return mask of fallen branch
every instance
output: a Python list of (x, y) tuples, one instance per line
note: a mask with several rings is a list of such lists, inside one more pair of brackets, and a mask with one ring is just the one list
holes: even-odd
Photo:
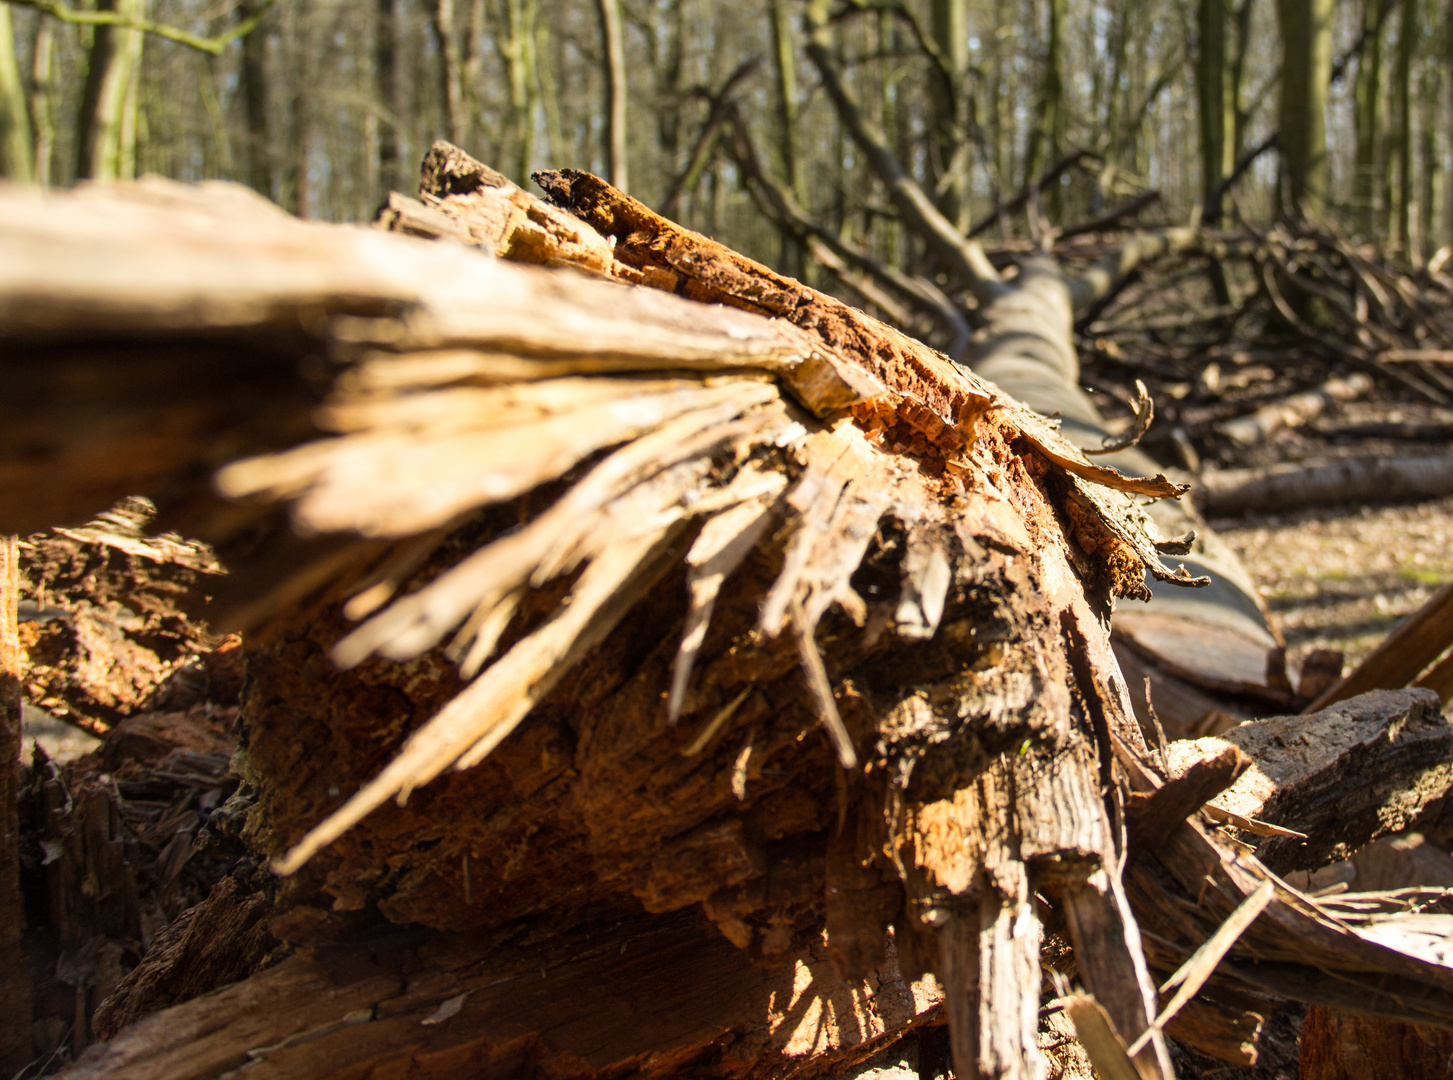
[(1369, 392), (1373, 386), (1372, 377), (1360, 372), (1347, 377), (1330, 379), (1316, 389), (1289, 396), (1260, 407), (1254, 413), (1223, 422), (1216, 427), (1221, 433), (1242, 447), (1258, 445), (1281, 431), (1303, 426), (1337, 403), (1352, 400)]
[(1346, 458), (1320, 464), (1287, 463), (1261, 468), (1205, 470), (1197, 480), (1196, 503), (1207, 514), (1231, 516), (1255, 513), (1274, 513), (1323, 506), (1425, 501), (1453, 494), (1453, 471), (1447, 457), (1370, 457)]

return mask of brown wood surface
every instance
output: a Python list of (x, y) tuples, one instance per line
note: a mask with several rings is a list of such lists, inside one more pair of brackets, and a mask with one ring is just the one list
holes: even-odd
[(18, 788), (21, 751), (21, 688), (24, 657), (18, 633), (19, 557), (17, 537), (0, 534), (0, 1000), (5, 1003), (0, 1012), (0, 1071), (18, 1072), (31, 1062), (31, 989), (22, 954), (22, 934), (26, 921), (20, 886), (20, 834), (18, 808)]

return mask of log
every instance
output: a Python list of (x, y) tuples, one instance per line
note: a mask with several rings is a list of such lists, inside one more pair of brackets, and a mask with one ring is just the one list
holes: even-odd
[(1360, 372), (1344, 378), (1329, 379), (1316, 389), (1289, 396), (1262, 406), (1253, 413), (1217, 424), (1217, 430), (1242, 447), (1258, 445), (1283, 430), (1296, 428), (1306, 424), (1337, 403), (1354, 399), (1369, 392), (1373, 386), (1372, 377)]
[(1210, 738), (1170, 743), (1167, 764), (1173, 776), (1233, 749), (1250, 758), (1252, 765), (1209, 804), (1228, 814), (1289, 829), (1306, 836), (1266, 836), (1258, 839), (1257, 857), (1276, 872), (1315, 868), (1348, 856), (1374, 838), (1414, 827), (1426, 810), (1437, 805), (1453, 784), (1453, 729), (1442, 715), (1436, 695), (1424, 689), (1368, 692), (1313, 714), (1266, 719), (1244, 724)]
[[(1202, 1041), (1242, 1055), (1262, 1003), (1278, 992), (1325, 1001), (1326, 971), (1388, 1015), (1442, 1022), (1453, 1013), (1450, 979), (1411, 945), (1405, 912), (1319, 908), (1190, 816), (1128, 867), (1115, 806), (1161, 786), (1110, 645), (1114, 597), (1145, 595), (1144, 574), (1191, 584), (1161, 559), (1188, 543), (1153, 539), (1137, 496), (1178, 494), (1180, 486), (1092, 463), (1024, 405), (912, 339), (663, 219), (586, 173), (549, 174), (551, 209), (447, 153), (423, 204), (459, 224), (474, 246), (587, 269), (589, 276), (497, 262), (440, 230), (438, 241), (248, 217), (181, 188), (192, 223), (163, 228), (167, 185), (73, 194), (80, 222), (25, 219), (32, 251), (55, 245), (70, 266), (146, 246), (154, 277), (120, 286), (112, 273), (50, 274), (43, 293), (0, 255), (0, 310), (16, 312), (15, 347), (0, 358), (47, 409), (42, 373), (65, 354), (98, 408), (120, 355), (176, 366), (219, 349), (212, 383), (157, 384), (151, 401), (121, 397), (120, 423), (49, 443), (2, 476), (0, 524), (19, 517), (51, 464), (116, 454), (158, 419), (165, 455), (100, 476), (86, 498), (137, 483), (232, 570), (211, 614), (247, 626), (248, 684), (239, 720), (247, 850), (283, 873), (264, 923), (293, 956), (186, 1002), (216, 975), (204, 934), (179, 930), (106, 1005), (107, 1024), (129, 1023), (71, 1073), (211, 1075), (246, 1064), (263, 1075), (495, 1074), (531, 1067), (582, 1078), (638, 1072), (747, 1077), (847, 1066), (942, 1014), (962, 1074), (1037, 1076), (1041, 895), (1061, 919), (1098, 1017), (1141, 1077), (1171, 1076), (1154, 976), (1175, 971), (1251, 896), (1267, 901), (1206, 987), (1212, 1007), (1180, 1014)], [(1012, 358), (1010, 327), (1049, 327), (1024, 348), (1059, 350), (1070, 333), (1066, 282), (1030, 267), (988, 312), (998, 354)], [(270, 349), (272, 410), (195, 423), (263, 342)], [(263, 925), (259, 910), (233, 920), (221, 895), (188, 926)], [(1160, 798), (1174, 820), (1209, 786), (1188, 783)], [(83, 502), (60, 491), (47, 506), (73, 514)], [(1378, 989), (1390, 974), (1414, 989), (1404, 998)]]
[(845, 1066), (867, 1058), (919, 1024), (933, 1022), (940, 993), (932, 981), (909, 983), (890, 963), (871, 984), (839, 978), (822, 943), (763, 968), (688, 911), (669, 917), (588, 922), (571, 932), (505, 950), (490, 934), (404, 933), (363, 946), (334, 945), (299, 954), (252, 978), (148, 1018), (95, 1048), (65, 1073), (74, 1078), (155, 1077), (198, 1080), (246, 1065), (257, 1077), (366, 1076), (399, 1069), (417, 1077), (510, 1076), (529, 1066), (568, 1078), (636, 1072), (647, 1077), (677, 1076), (685, 1069), (704, 1076), (772, 1075), (804, 1067)]
[[(0, 291), (33, 429), (51, 431), (43, 372), (63, 353), (91, 380), (98, 409), (117, 354), (145, 355), (163, 371), (222, 341), (209, 386), (159, 381), (122, 423), (84, 428), (85, 446), (53, 439), (5, 474), (0, 513), (76, 514), (85, 501), (59, 490), (37, 511), (29, 499), (57, 462), (105, 460), (149, 432), (165, 435), (147, 469), (111, 467), (81, 497), (139, 490), (215, 548), (231, 572), (212, 616), (250, 629), (239, 769), (256, 801), (244, 835), (253, 851), (290, 871), (268, 926), (295, 946), (384, 932), (369, 920), (488, 935), (528, 933), (565, 948), (582, 922), (702, 911), (733, 948), (784, 978), (826, 922), (831, 951), (859, 981), (882, 969), (892, 940), (909, 978), (943, 964), (961, 927), (977, 941), (972, 1016), (978, 1058), (1005, 1076), (1038, 1059), (1035, 890), (1052, 889), (1076, 915), (1085, 978), (1130, 1039), (1150, 1024), (1153, 989), (1118, 878), (1119, 856), (1101, 792), (1112, 739), (1140, 740), (1107, 644), (1111, 593), (1142, 591), (1145, 567), (1172, 580), (1134, 496), (1181, 490), (1165, 480), (1132, 478), (1087, 460), (1038, 417), (911, 339), (657, 219), (674, 265), (627, 257), (621, 238), (596, 280), (498, 263), (450, 242), (302, 225), (182, 193), (192, 222), (165, 228), (165, 185), (69, 195), (77, 212), (24, 217), (25, 243), (87, 273), (27, 277), (3, 260)], [(275, 407), (218, 415), (199, 433), (196, 401), (249, 370), (238, 361), (265, 340)], [(432, 208), (480, 219), (490, 199), (521, 209), (503, 233), (561, 219), (474, 175)], [(570, 262), (611, 247), (574, 219), (506, 249)], [(133, 1047), (177, 1038), (208, 1062), (239, 1049), (194, 1027), (159, 1019)], [(336, 1041), (383, 1054), (418, 1018), (392, 1024), (381, 1014)], [(106, 1015), (131, 1018), (157, 1004), (162, 967), (137, 977)], [(101, 269), (147, 237), (146, 275), (126, 281)], [(238, 1030), (271, 1031), (282, 997), (258, 993)], [(1142, 1056), (1151, 1075), (1167, 1075), (1164, 1042), (1154, 1034)], [(620, 284), (665, 284), (669, 272), (690, 299)], [(573, 1007), (592, 1014), (600, 992), (586, 979)], [(801, 325), (757, 313), (774, 303), (798, 311)], [(599, 185), (596, 206), (638, 207)], [(89, 328), (85, 349), (65, 340), (73, 325)], [(474, 984), (432, 1001), (424, 1020)], [(752, 1055), (738, 1074), (774, 1067)], [(674, 668), (680, 721), (670, 723)], [(322, 347), (332, 367), (305, 366)]]
[(7, 1003), (0, 1025), (0, 1071), (20, 1072), (31, 1063), (31, 989), (22, 954), (22, 930), (26, 923), (21, 887), (20, 834), (18, 808), (22, 701), (21, 690), (23, 655), (19, 638), (18, 610), (19, 594), (19, 554), (17, 537), (0, 535), (0, 999)]
[(1346, 458), (1320, 464), (1283, 464), (1261, 468), (1206, 470), (1198, 478), (1195, 499), (1206, 514), (1232, 516), (1256, 513), (1276, 513), (1322, 506), (1421, 501), (1453, 494), (1453, 473), (1445, 456), (1389, 457)]

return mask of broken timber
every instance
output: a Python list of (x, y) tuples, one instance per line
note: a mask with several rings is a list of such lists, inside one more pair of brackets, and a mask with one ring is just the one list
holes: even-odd
[[(168, 524), (213, 543), (231, 575), (215, 587), (212, 618), (250, 629), (243, 773), (252, 849), (294, 872), (280, 884), (273, 933), (316, 951), (125, 1030), (75, 1071), (118, 1075), (165, 1050), (181, 1077), (255, 1059), (262, 1075), (316, 1075), (320, 1055), (346, 1046), (359, 1073), (393, 1061), (428, 1076), (509, 1070), (522, 1052), (574, 1076), (623, 1069), (757, 1075), (848, 1063), (945, 1005), (962, 1074), (1039, 1076), (1039, 895), (1061, 912), (1082, 981), (1145, 1077), (1170, 1075), (1152, 972), (1172, 972), (1216, 927), (1176, 925), (1146, 953), (1132, 901), (1160, 914), (1174, 891), (1210, 874), (1229, 913), (1269, 879), (1193, 818), (1161, 832), (1172, 876), (1123, 882), (1118, 809), (1128, 792), (1158, 787), (1107, 637), (1113, 595), (1139, 595), (1145, 568), (1172, 579), (1133, 495), (1177, 492), (1088, 462), (1037, 416), (909, 338), (674, 226), (582, 173), (566, 177), (572, 207), (617, 221), (614, 247), (589, 223), (507, 186), (456, 151), (435, 148), (420, 205), (394, 199), (384, 217), (416, 239), (302, 224), (241, 196), (154, 184), (67, 196), (39, 214), (7, 213), (0, 263), (5, 361), (24, 393), (6, 404), (0, 436), (32, 451), (0, 470), (0, 529), (77, 520), (124, 492), (151, 494)], [(641, 1041), (582, 1056), (602, 995), (574, 935), (590, 924), (691, 937), (641, 961), (648, 984), (692, 965), (765, 964), (737, 1000), (658, 1016)], [(517, 980), (535, 970), (526, 940), (559, 952), (562, 980), (539, 998), (488, 991), (497, 952)], [(515, 1041), (479, 1029), (532, 999), (581, 1018), (583, 1036), (554, 1040), (526, 1008)], [(424, 233), (618, 280), (614, 283), (504, 265)], [(1316, 914), (1276, 899), (1269, 934), (1314, 934)], [(801, 1046), (791, 1034), (831, 1013), (838, 1034)], [(1416, 1016), (1452, 1015), (1440, 982), (1430, 983)], [(831, 957), (844, 981), (786, 977)], [(1203, 1042), (1245, 1030), (1234, 1004)], [(384, 921), (423, 927), (396, 948)], [(43, 250), (58, 269), (37, 276), (25, 256)], [(141, 250), (143, 274), (105, 271)], [(904, 1008), (866, 1004), (891, 984)], [(41, 375), (58, 369), (74, 392), (58, 395)], [(107, 423), (53, 426), (61, 410)], [(243, 407), (224, 391), (250, 377)], [(78, 495), (53, 477), (88, 477)]]

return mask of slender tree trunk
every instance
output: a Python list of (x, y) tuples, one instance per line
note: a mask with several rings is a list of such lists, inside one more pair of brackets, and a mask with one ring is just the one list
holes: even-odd
[(1314, 218), (1322, 216), (1327, 196), (1327, 150), (1325, 118), (1331, 67), (1333, 0), (1278, 0), (1277, 7), (1282, 32), (1283, 64), (1279, 131), (1283, 166), (1283, 181), (1279, 188), (1279, 209), (1289, 213), (1299, 212)]
[(398, 57), (398, 0), (376, 0), (375, 15), (374, 66), (376, 103), (380, 116), (377, 151), (379, 184), (386, 192), (401, 186), (400, 93), (400, 73)]
[(1367, 38), (1359, 58), (1354, 91), (1355, 107), (1356, 153), (1352, 192), (1353, 209), (1359, 228), (1365, 237), (1372, 237), (1376, 234), (1377, 212), (1376, 204), (1380, 129), (1379, 125), (1382, 70), (1382, 20), (1380, 7), (1387, 0), (1364, 0), (1363, 25)]
[(1435, 204), (1439, 167), (1437, 127), (1438, 103), (1441, 97), (1444, 73), (1436, 63), (1424, 61), (1420, 79), (1420, 135), (1417, 258), (1418, 265), (1422, 265), (1435, 249)]
[[(1436, 52), (1443, 67), (1453, 64), (1453, 0), (1446, 0), (1444, 11), (1439, 46)], [(1453, 168), (1449, 168), (1444, 175), (1443, 220), (1441, 234), (1441, 244), (1453, 244)], [(1445, 145), (1453, 149), (1453, 78), (1443, 79), (1445, 90), (1442, 112)]]
[(936, 167), (932, 177), (939, 207), (946, 217), (963, 228), (967, 222), (967, 147), (964, 102), (964, 81), (968, 66), (968, 0), (932, 0), (933, 34), (944, 61), (944, 70), (934, 69), (929, 97), (937, 152), (929, 157)]
[(16, 536), (0, 536), (0, 1002), (0, 1073), (19, 1076), (32, 1059), (30, 982), (22, 964), (21, 936), (25, 920), (20, 885), (18, 798), (21, 720), (22, 651), (18, 634), (18, 546)]
[(34, 131), (34, 145), (33, 164), (35, 182), (42, 186), (49, 186), (52, 181), (55, 135), (53, 108), (54, 94), (53, 72), (54, 64), (54, 22), (48, 18), (41, 18), (37, 25), (33, 42), (31, 63), (32, 73), (32, 86), (30, 102), (30, 115)]
[(16, 58), (15, 41), (8, 4), (0, 4), (0, 174), (15, 181), (30, 182), (34, 176), (30, 127), (25, 95)]
[[(316, 37), (313, 0), (299, 0), (295, 34), (299, 60), (292, 75), (294, 82), (291, 99), (292, 117), (289, 148), (290, 208), (300, 218), (311, 218), (315, 212), (310, 164), (313, 136), (314, 108), (314, 88), (313, 43)], [(380, 147), (392, 146), (395, 170), (398, 162), (397, 128), (386, 122), (380, 129)], [(383, 154), (380, 153), (380, 179), (387, 176)]]
[(437, 67), (448, 138), (458, 146), (466, 142), (463, 129), (465, 112), (464, 108), (459, 41), (455, 29), (454, 0), (434, 0), (429, 12), (438, 54)]
[[(1034, 184), (1047, 164), (1057, 160), (1063, 146), (1065, 125), (1063, 61), (1063, 39), (1067, 0), (1048, 0), (1048, 22), (1043, 79), (1038, 105), (1036, 128), (1030, 140), (1031, 149), (1026, 158), (1024, 180), (1026, 186)], [(1056, 184), (1049, 193), (1049, 213), (1057, 220), (1062, 219), (1064, 207), (1060, 185)]]
[(502, 156), (506, 163), (506, 172), (512, 174), (517, 183), (526, 183), (533, 153), (534, 117), (534, 91), (539, 82), (535, 40), (538, 9), (536, 0), (506, 0), (503, 12), (505, 20), (499, 38), (499, 51), (506, 68), (510, 105), (510, 122)]
[(1233, 165), (1228, 160), (1228, 127), (1234, 125), (1234, 118), (1228, 123), (1229, 101), (1226, 56), (1226, 17), (1225, 0), (1199, 0), (1196, 69), (1202, 176), (1202, 203), (1204, 220), (1210, 223), (1218, 222), (1221, 214), (1222, 186)]
[(480, 44), (485, 25), (484, 0), (470, 0), (466, 28), (460, 55), (461, 74), (462, 122), (463, 146), (467, 146), (475, 140), (478, 128), (479, 100), (479, 88), (482, 58)]
[(1237, 30), (1236, 49), (1230, 63), (1228, 97), (1231, 104), (1232, 126), (1230, 137), (1230, 156), (1233, 162), (1239, 159), (1245, 148), (1246, 140), (1246, 131), (1250, 118), (1250, 111), (1243, 106), (1243, 91), (1247, 59), (1251, 41), (1254, 0), (1243, 0), (1235, 12), (1235, 22)]
[(1413, 63), (1415, 58), (1419, 19), (1416, 0), (1402, 0), (1397, 59), (1394, 78), (1395, 111), (1396, 115), (1395, 156), (1397, 182), (1392, 225), (1393, 246), (1410, 256), (1410, 205), (1413, 193), (1412, 97), (1411, 92)]
[(548, 25), (542, 21), (536, 28), (534, 57), (537, 77), (536, 89), (545, 115), (548, 150), (552, 161), (568, 160), (572, 155), (566, 136), (560, 98), (559, 74), (564, 68), (557, 41), (551, 37)]
[[(778, 153), (786, 185), (799, 205), (806, 208), (808, 204), (806, 188), (799, 164), (798, 138), (800, 113), (796, 75), (796, 54), (789, 6), (786, 0), (772, 0), (771, 8), (776, 97), (776, 116), (778, 124)], [(781, 234), (780, 271), (800, 280), (804, 275), (805, 261), (802, 245), (797, 238), (784, 230)]]
[[(132, 31), (125, 33), (122, 46), (127, 52), (126, 62), (127, 74), (117, 133), (117, 160), (116, 175), (118, 179), (133, 179), (137, 176), (138, 144), (144, 120), (140, 114), (140, 90), (142, 54), (145, 38), (143, 33)], [(145, 16), (145, 0), (137, 4), (136, 15)], [(207, 95), (211, 90), (211, 86), (202, 86), (202, 95)]]
[[(131, 39), (140, 36), (139, 31), (97, 26), (92, 32), (92, 41), (88, 56), (87, 74), (76, 129), (77, 146), (76, 177), (110, 181), (119, 175), (122, 129), (131, 81), (134, 75)], [(100, 0), (99, 9), (138, 18), (144, 15), (146, 0)]]
[[(267, 32), (260, 26), (242, 38), (240, 74), (242, 96), (246, 121), (248, 182), (253, 188), (271, 199), (276, 199), (275, 170), (272, 143), (271, 121), (268, 107)], [(246, 0), (238, 5), (236, 15), (239, 22), (250, 19), (256, 12), (256, 0)]]
[(598, 0), (603, 52), (603, 77), (606, 89), (607, 122), (605, 134), (605, 154), (609, 181), (619, 190), (628, 192), (627, 135), (627, 82), (623, 36), (619, 0)]

